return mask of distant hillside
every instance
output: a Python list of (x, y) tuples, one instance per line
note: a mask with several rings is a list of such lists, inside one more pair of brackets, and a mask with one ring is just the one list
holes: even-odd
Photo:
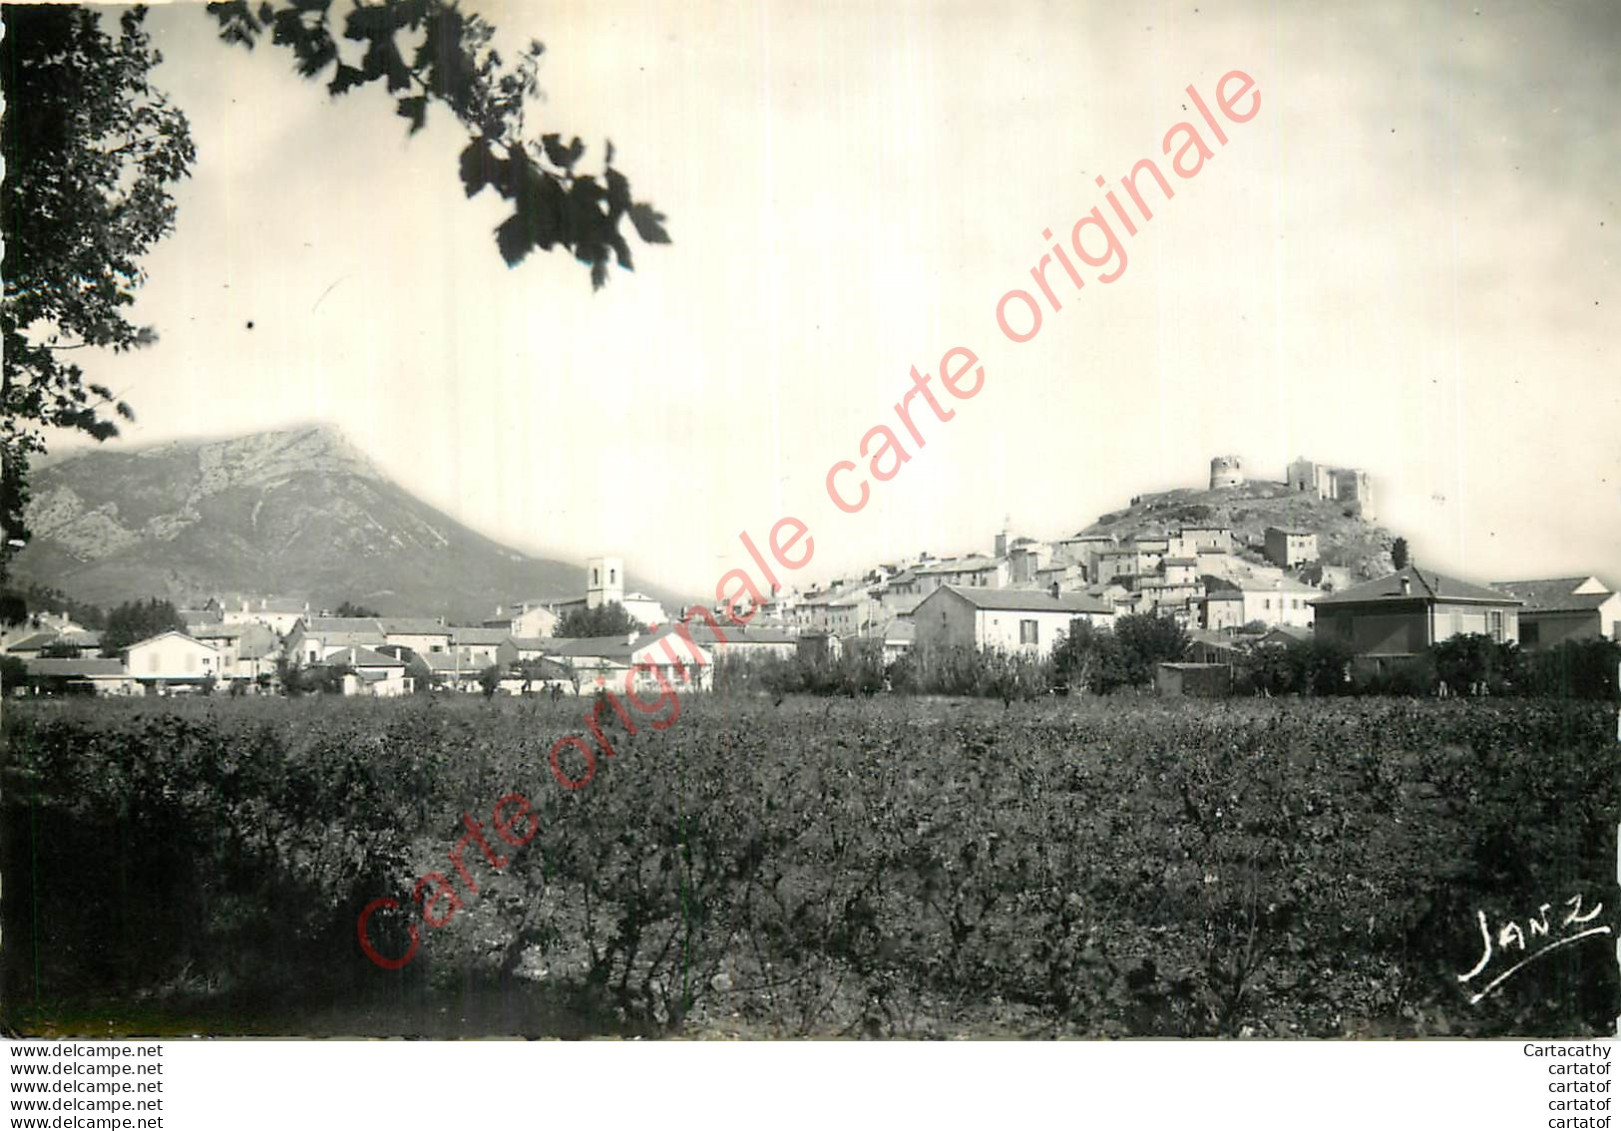
[[(514, 599), (584, 596), (584, 566), (530, 557), (476, 533), (394, 484), (332, 428), (310, 427), (206, 442), (177, 442), (131, 452), (92, 450), (40, 467), (33, 476), (29, 520), (34, 540), (12, 561), (14, 578), (55, 587), (76, 598), (105, 605), (151, 594), (189, 602), (208, 595), (242, 593), (306, 597), (313, 606), (333, 607), (345, 600), (359, 601), (387, 614), (442, 615), (461, 620), (479, 619)], [(646, 591), (671, 606), (678, 599), (632, 575), (626, 589)]]
[(1128, 509), (1104, 515), (1081, 533), (1114, 533), (1121, 541), (1132, 535), (1169, 532), (1185, 525), (1213, 525), (1231, 527), (1238, 543), (1252, 547), (1258, 559), (1268, 526), (1300, 528), (1316, 532), (1321, 559), (1328, 564), (1349, 567), (1357, 580), (1383, 576), (1393, 571), (1390, 553), (1393, 535), (1382, 527), (1353, 516), (1342, 502), (1320, 499), (1308, 493), (1292, 491), (1282, 482), (1251, 481), (1241, 486), (1214, 490), (1180, 489), (1138, 496)]

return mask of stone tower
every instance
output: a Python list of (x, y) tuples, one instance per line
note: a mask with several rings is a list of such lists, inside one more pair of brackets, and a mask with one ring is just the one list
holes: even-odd
[(1245, 481), (1241, 459), (1236, 456), (1217, 456), (1210, 461), (1210, 490), (1241, 486)]
[(586, 601), (589, 610), (611, 603), (623, 604), (624, 592), (624, 573), (622, 559), (618, 557), (597, 557), (588, 559)]

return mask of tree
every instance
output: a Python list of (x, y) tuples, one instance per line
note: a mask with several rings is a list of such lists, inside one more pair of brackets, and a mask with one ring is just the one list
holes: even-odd
[(485, 698), (492, 698), (498, 689), (504, 674), (500, 664), (491, 664), (479, 672), (478, 680)]
[[(0, 219), (5, 242), (3, 307), (0, 311), (4, 380), (0, 404), (0, 580), (26, 535), (30, 459), (45, 451), (44, 429), (63, 428), (104, 440), (118, 434), (117, 418), (134, 419), (130, 407), (61, 354), (77, 349), (130, 349), (156, 341), (153, 330), (126, 322), (122, 312), (144, 280), (139, 259), (172, 228), (176, 209), (169, 190), (196, 159), (186, 119), (147, 79), (160, 57), (150, 46), (141, 7), (122, 15), (116, 40), (102, 30), (100, 14), (64, 5), (8, 6), (0, 56), (0, 79), (8, 108), (0, 138), (6, 169)], [(332, 97), (381, 81), (413, 134), (424, 125), (430, 101), (444, 105), (467, 129), (469, 140), (459, 159), (459, 175), (469, 198), (488, 188), (512, 204), (513, 212), (495, 231), (497, 249), (510, 267), (536, 249), (564, 248), (589, 269), (594, 290), (605, 284), (610, 256), (624, 270), (633, 269), (624, 220), (645, 243), (669, 243), (663, 216), (645, 201), (636, 201), (607, 141), (600, 177), (578, 169), (586, 148), (577, 136), (565, 145), (558, 133), (526, 138), (525, 108), (539, 95), (538, 62), (544, 47), (536, 40), (509, 66), (490, 45), (495, 30), (480, 17), (461, 12), (451, 0), (389, 0), (348, 5), (336, 34), (332, 0), (291, 0), (281, 3), (210, 3), (222, 40), (251, 48), (264, 37), (293, 52), (297, 74), (323, 78)]]
[(1464, 633), (1440, 641), (1429, 649), (1436, 675), (1454, 694), (1475, 693), (1482, 690), (1498, 693), (1517, 683), (1520, 667), (1518, 646), (1510, 642), (1498, 642), (1489, 635), (1480, 633)]
[(367, 606), (345, 600), (335, 611), (333, 615), (339, 618), (367, 618), (374, 619), (382, 616), (379, 612)]
[(101, 15), (76, 6), (8, 6), (0, 64), (8, 110), (0, 130), (6, 173), (0, 197), (0, 224), (4, 233), (4, 301), (0, 305), (0, 346), (4, 355), (0, 394), (0, 522), (4, 528), (0, 575), (13, 551), (26, 540), (27, 473), (31, 457), (45, 451), (43, 427), (63, 428), (104, 440), (118, 433), (112, 416), (133, 420), (132, 410), (63, 354), (82, 348), (128, 350), (156, 340), (152, 330), (129, 323), (123, 315), (144, 277), (137, 261), (173, 227), (175, 208), (169, 188), (189, 172), (195, 154), (184, 115), (148, 82), (149, 71), (160, 59), (143, 29), (144, 8), (123, 14), (116, 40), (101, 29)]
[(620, 268), (632, 270), (631, 250), (620, 229), (626, 218), (644, 243), (670, 243), (661, 215), (649, 203), (633, 201), (628, 180), (614, 165), (614, 146), (607, 141), (601, 178), (575, 170), (586, 150), (578, 136), (565, 145), (557, 132), (526, 140), (526, 107), (539, 94), (538, 65), (544, 46), (533, 39), (510, 67), (490, 45), (495, 29), (478, 15), (462, 12), (452, 0), (394, 0), (354, 4), (345, 14), (341, 36), (335, 35), (332, 0), (289, 0), (281, 4), (233, 0), (208, 4), (225, 40), (252, 49), (268, 29), (272, 43), (292, 49), (297, 72), (310, 80), (331, 74), (327, 86), (333, 97), (381, 81), (413, 134), (424, 126), (430, 99), (448, 109), (467, 130), (469, 141), (460, 156), (460, 176), (469, 198), (488, 188), (513, 205), (513, 212), (495, 231), (498, 249), (509, 266), (520, 262), (535, 248), (563, 247), (590, 268), (593, 290), (605, 284), (610, 253)]
[(628, 635), (632, 630), (641, 633), (648, 631), (646, 626), (629, 615), (619, 602), (610, 602), (592, 609), (582, 607), (571, 609), (560, 621), (555, 630), (556, 636), (566, 638), (583, 638)]
[(27, 664), (18, 657), (10, 655), (0, 655), (0, 693), (9, 693), (12, 688), (26, 685), (28, 679)]
[(1052, 658), (1056, 674), (1074, 691), (1106, 693), (1127, 682), (1126, 667), (1119, 642), (1113, 633), (1101, 630), (1084, 618), (1073, 618), (1069, 629), (1056, 642)]
[(1190, 640), (1185, 630), (1171, 617), (1149, 613), (1140, 613), (1118, 617), (1114, 634), (1120, 648), (1125, 669), (1126, 682), (1136, 687), (1152, 683), (1158, 663), (1179, 661), (1186, 653)]
[(143, 601), (123, 603), (107, 615), (106, 627), (102, 635), (102, 653), (107, 656), (115, 656), (132, 644), (170, 630), (185, 632), (186, 625), (171, 602), (154, 598)]
[(1409, 564), (1409, 548), (1406, 538), (1397, 536), (1392, 543), (1391, 551), (1393, 567), (1397, 570), (1401, 570)]

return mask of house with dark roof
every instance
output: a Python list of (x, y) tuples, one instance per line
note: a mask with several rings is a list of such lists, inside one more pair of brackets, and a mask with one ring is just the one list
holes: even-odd
[(221, 623), (192, 628), (189, 635), (212, 646), (220, 653), (219, 679), (255, 679), (262, 675), (275, 673), (276, 660), (281, 654), (279, 640), (274, 630), (266, 624), (257, 621), (234, 624)]
[(401, 646), (420, 654), (448, 651), (453, 630), (439, 618), (404, 618), (386, 617), (380, 619), (379, 624), (387, 644)]
[(410, 694), (413, 684), (407, 673), (407, 662), (397, 657), (382, 653), (366, 647), (352, 646), (331, 653), (324, 662), (333, 666), (341, 666), (351, 669), (343, 676), (343, 694), (348, 695), (363, 695), (379, 697), (396, 697)]
[(1524, 649), (1536, 651), (1549, 649), (1567, 641), (1601, 637), (1615, 640), (1621, 625), (1621, 597), (1595, 576), (1495, 582), (1491, 587), (1524, 602), (1519, 612), (1519, 642)]
[(286, 651), (289, 659), (296, 663), (312, 665), (323, 663), (331, 653), (350, 647), (378, 648), (388, 642), (379, 620), (370, 618), (312, 617), (297, 621), (287, 638)]
[(449, 647), (458, 657), (462, 666), (486, 667), (500, 662), (500, 653), (502, 646), (511, 640), (510, 629), (456, 626), (451, 628)]
[(269, 627), (281, 637), (292, 632), (300, 619), (307, 620), (311, 614), (308, 601), (300, 599), (263, 597), (253, 598), (242, 597), (236, 600), (223, 602), (219, 619), (228, 624), (260, 623)]
[(26, 662), (28, 682), (35, 693), (61, 694), (133, 695), (139, 692), (139, 685), (129, 674), (122, 660), (114, 658), (33, 659)]
[(1319, 555), (1317, 533), (1304, 529), (1270, 526), (1265, 529), (1264, 550), (1266, 558), (1279, 568), (1288, 569), (1315, 561)]
[[(657, 692), (663, 681), (677, 691), (706, 690), (712, 686), (714, 654), (698, 643), (696, 630), (689, 630), (690, 642), (674, 626), (655, 631), (596, 638), (554, 639), (548, 642), (546, 658), (567, 665), (579, 676), (581, 693), (591, 693), (597, 688), (622, 694), (628, 677), (639, 693)], [(722, 626), (722, 632), (730, 636), (731, 628)]]
[(1462, 634), (1485, 634), (1501, 642), (1518, 642), (1521, 600), (1498, 590), (1466, 582), (1438, 573), (1409, 566), (1384, 577), (1316, 598), (1310, 603), (1316, 612), (1315, 637), (1342, 642), (1350, 646), (1364, 664), (1383, 670), (1402, 664), (1437, 643)]
[(1032, 590), (984, 589), (946, 585), (932, 593), (914, 610), (915, 638), (919, 647), (968, 647), (1044, 656), (1050, 653), (1060, 633), (1067, 632), (1077, 617), (1100, 627), (1113, 627), (1114, 607), (1088, 594)]

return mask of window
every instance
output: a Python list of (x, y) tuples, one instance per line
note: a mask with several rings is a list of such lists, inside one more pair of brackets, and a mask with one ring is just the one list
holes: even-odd
[(1021, 645), (1027, 644), (1032, 645), (1038, 644), (1038, 622), (1033, 619), (1021, 619), (1020, 624), (1020, 641)]
[(1495, 641), (1501, 643), (1504, 638), (1504, 618), (1501, 610), (1494, 610), (1489, 613), (1490, 634)]
[(599, 571), (593, 568), (591, 583), (593, 587), (597, 586), (599, 583)]
[(616, 579), (617, 569), (609, 569), (609, 584), (612, 585), (617, 584)]

